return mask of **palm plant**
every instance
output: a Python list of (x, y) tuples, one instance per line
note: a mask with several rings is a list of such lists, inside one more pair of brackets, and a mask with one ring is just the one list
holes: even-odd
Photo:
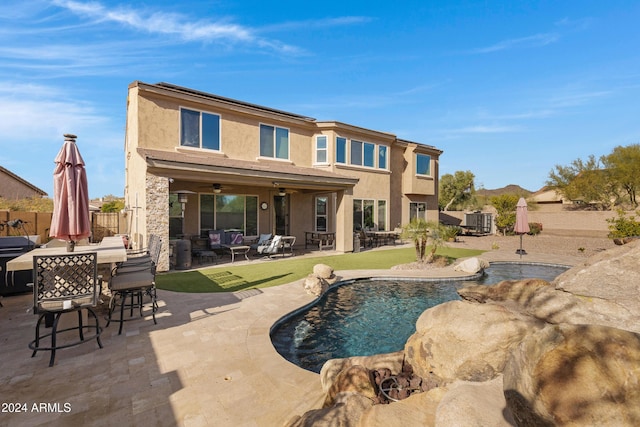
[[(408, 224), (403, 227), (402, 237), (413, 241), (415, 246), (417, 262), (433, 262), (436, 250), (440, 247), (445, 245), (444, 241), (442, 225), (434, 221), (427, 221), (421, 218), (415, 218)], [(428, 245), (431, 249), (428, 256), (426, 250)]]

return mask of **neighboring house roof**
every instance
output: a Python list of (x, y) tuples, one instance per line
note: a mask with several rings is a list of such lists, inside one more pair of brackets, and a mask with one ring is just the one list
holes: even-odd
[(531, 200), (537, 203), (542, 203), (540, 204), (549, 203), (564, 203), (564, 198), (561, 193), (554, 189), (546, 186), (536, 192), (531, 196)]
[(0, 167), (0, 172), (5, 174), (27, 187), (34, 191), (36, 193), (41, 195), (42, 196), (47, 196), (47, 193), (43, 190), (37, 187), (5, 168), (1, 166)]
[(227, 175), (229, 182), (238, 183), (255, 184), (259, 182), (290, 188), (307, 188), (312, 187), (326, 189), (341, 189), (353, 187), (358, 183), (359, 179), (315, 168), (301, 167), (285, 163), (244, 161), (215, 156), (207, 157), (197, 154), (138, 148), (138, 152), (146, 161), (149, 167), (154, 173), (163, 172), (175, 178), (179, 178), (181, 174), (189, 174), (188, 178), (198, 177), (205, 181), (211, 181), (210, 175), (212, 172), (216, 173), (216, 183), (224, 183), (224, 178), (219, 177)]

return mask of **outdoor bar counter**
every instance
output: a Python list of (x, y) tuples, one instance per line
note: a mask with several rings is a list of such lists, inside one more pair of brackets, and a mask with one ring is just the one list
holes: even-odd
[(64, 255), (76, 253), (91, 252), (97, 252), (97, 264), (111, 264), (126, 261), (127, 257), (127, 253), (121, 236), (114, 236), (112, 237), (104, 237), (99, 244), (94, 244), (75, 246), (74, 252), (67, 252), (66, 246), (45, 248), (38, 248), (23, 254), (7, 262), (6, 267), (8, 271), (33, 270), (33, 257), (44, 255)]

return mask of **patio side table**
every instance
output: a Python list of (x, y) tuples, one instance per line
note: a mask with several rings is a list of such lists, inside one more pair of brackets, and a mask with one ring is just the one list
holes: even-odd
[(224, 247), (229, 250), (232, 260), (232, 264), (235, 260), (236, 253), (237, 254), (243, 254), (246, 260), (249, 261), (248, 255), (247, 255), (250, 249), (251, 249), (250, 246), (238, 245), (225, 245)]

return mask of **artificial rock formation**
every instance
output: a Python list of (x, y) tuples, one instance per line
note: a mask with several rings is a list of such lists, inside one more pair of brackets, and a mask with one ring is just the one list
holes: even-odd
[[(556, 426), (608, 425), (625, 426), (640, 426), (640, 262), (640, 240), (599, 253), (562, 274), (551, 283), (536, 279), (502, 282), (492, 286), (469, 286), (458, 291), (463, 301), (454, 301), (439, 305), (424, 312), (417, 321), (415, 334), (407, 341), (402, 358), (413, 367), (416, 375), (430, 379), (433, 388), (389, 405), (362, 406), (357, 423), (352, 417), (348, 423), (335, 422), (327, 425), (381, 426), (386, 425), (421, 426), (477, 426), (481, 425)], [(328, 384), (343, 369), (356, 364), (348, 359), (326, 362), (323, 379)], [(321, 410), (328, 420), (334, 408), (339, 414), (345, 411), (343, 402)], [(401, 360), (400, 354), (394, 354), (393, 360)]]
[(477, 257), (474, 257), (463, 260), (454, 266), (454, 270), (472, 274), (478, 273), (489, 267), (489, 263), (485, 260)]
[(405, 353), (407, 361), (414, 369), (417, 375), (423, 377), (434, 375), (446, 384), (456, 380), (475, 381), (491, 380), (501, 372), (511, 352), (530, 331), (542, 328), (543, 324), (535, 319), (510, 310), (498, 304), (471, 304), (461, 301), (450, 301), (427, 310), (419, 318), (416, 325), (416, 332), (410, 337), (405, 346)]
[(640, 426), (640, 334), (604, 326), (563, 324), (548, 326), (544, 329), (528, 336), (512, 355), (505, 369), (503, 387), (510, 411), (519, 426), (570, 425)]
[(318, 264), (313, 267), (313, 273), (309, 274), (304, 280), (303, 287), (307, 293), (316, 296), (320, 296), (327, 290), (329, 286), (337, 282), (338, 278), (334, 275), (333, 270), (330, 266), (323, 264)]

